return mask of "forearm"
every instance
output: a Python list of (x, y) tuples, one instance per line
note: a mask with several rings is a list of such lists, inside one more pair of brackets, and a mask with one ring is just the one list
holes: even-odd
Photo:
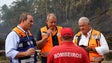
[(39, 49), (43, 47), (47, 41), (49, 37), (52, 32), (50, 29), (49, 29), (46, 34), (45, 36), (44, 34), (44, 36), (41, 40), (37, 41), (36, 40), (37, 48), (39, 48)]
[(35, 49), (33, 48), (29, 48), (27, 51), (23, 52), (19, 52), (15, 57), (15, 58), (19, 58), (23, 57), (30, 56), (35, 54)]
[(95, 48), (97, 52), (101, 55), (105, 55), (103, 54), (109, 53), (109, 47), (107, 46), (100, 46), (102, 47), (97, 47)]
[(104, 36), (103, 35), (102, 33), (101, 35), (100, 42), (100, 46), (95, 48), (97, 52), (101, 55), (103, 55), (107, 53), (109, 53), (109, 48), (106, 40)]
[(96, 49), (92, 47), (86, 46), (85, 47), (81, 47), (83, 48), (88, 52), (96, 52)]
[(45, 38), (39, 41), (36, 41), (37, 47), (38, 48), (40, 48), (38, 49), (42, 48), (47, 41), (47, 38)]
[(20, 52), (14, 57), (17, 59), (23, 57), (28, 56), (26, 52)]
[(95, 48), (91, 48), (90, 51), (91, 52), (92, 51), (93, 52), (97, 52)]

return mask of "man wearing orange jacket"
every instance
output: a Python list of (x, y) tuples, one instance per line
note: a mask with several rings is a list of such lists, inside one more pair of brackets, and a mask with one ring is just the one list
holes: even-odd
[(37, 48), (41, 50), (41, 62), (43, 63), (47, 63), (47, 56), (49, 53), (49, 52), (53, 46), (58, 45), (61, 43), (60, 32), (62, 28), (61, 26), (56, 26), (56, 18), (55, 14), (51, 13), (47, 15), (47, 19), (46, 22), (47, 26), (45, 26), (39, 29), (38, 33), (37, 34), (37, 43), (36, 41), (37, 45)]
[(109, 48), (104, 36), (103, 35), (102, 33), (96, 30), (91, 27), (89, 19), (86, 17), (81, 17), (78, 22), (80, 30), (81, 31), (77, 33), (74, 37), (74, 38), (73, 42), (79, 46), (83, 48), (88, 52), (89, 58), (91, 62), (92, 63), (101, 63), (101, 62), (103, 59), (103, 55), (109, 52)]

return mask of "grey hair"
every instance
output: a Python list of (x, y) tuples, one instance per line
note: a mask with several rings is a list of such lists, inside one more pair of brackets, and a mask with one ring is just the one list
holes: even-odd
[(21, 14), (19, 19), (21, 23), (22, 20), (27, 20), (27, 16), (32, 14), (29, 14), (31, 13), (25, 12)]
[(56, 18), (56, 17), (54, 13), (49, 13), (47, 16), (47, 21), (50, 17), (51, 15), (55, 20)]
[(87, 24), (91, 21), (86, 17), (81, 17), (78, 22), (79, 22), (83, 21)]

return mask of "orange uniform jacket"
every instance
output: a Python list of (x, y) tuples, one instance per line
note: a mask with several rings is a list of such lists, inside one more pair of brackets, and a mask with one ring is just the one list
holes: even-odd
[[(42, 47), (41, 52), (42, 56), (46, 56), (47, 53), (48, 55), (48, 53), (51, 49), (53, 46), (52, 41), (52, 37), (51, 34), (44, 46)], [(59, 45), (61, 42), (61, 38), (60, 34), (62, 27), (58, 26), (57, 27), (57, 35)], [(42, 38), (46, 35), (47, 29), (47, 27), (45, 26), (43, 27), (42, 27), (40, 31), (41, 31)]]
[[(100, 32), (93, 29), (91, 33), (90, 40), (89, 38), (88, 46), (95, 48), (96, 47), (100, 46), (100, 44), (99, 39), (96, 38), (100, 38)], [(91, 62), (98, 62), (102, 60), (102, 56), (100, 55), (96, 52), (91, 51), (90, 53), (89, 51), (89, 58)], [(78, 38), (74, 39), (74, 43), (78, 45), (80, 44), (78, 43), (79, 41), (79, 39), (78, 39), (80, 35), (81, 37), (81, 32), (78, 32), (76, 35), (76, 37)], [(98, 40), (98, 41), (97, 42), (97, 40)]]

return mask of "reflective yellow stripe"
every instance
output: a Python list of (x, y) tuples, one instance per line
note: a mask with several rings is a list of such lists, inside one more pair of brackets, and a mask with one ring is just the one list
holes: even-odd
[(97, 61), (102, 60), (101, 56), (100, 58), (98, 57), (92, 57), (92, 60)]

